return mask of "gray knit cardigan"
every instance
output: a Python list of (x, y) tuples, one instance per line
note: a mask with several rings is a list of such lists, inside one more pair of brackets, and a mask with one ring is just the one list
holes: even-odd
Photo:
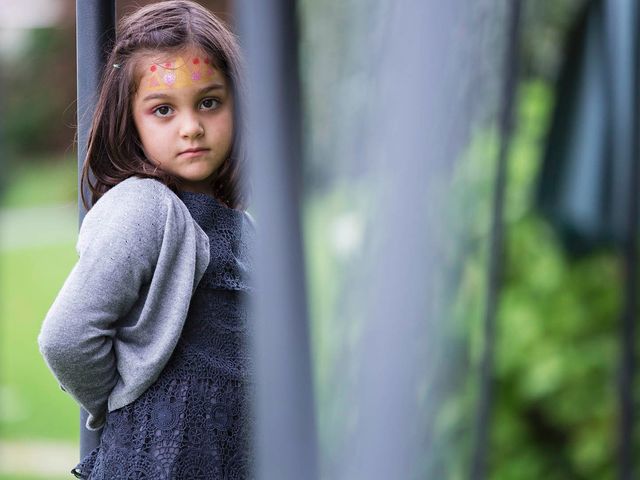
[(169, 359), (176, 345), (187, 315), (191, 298), (209, 263), (209, 240), (178, 196), (159, 180), (130, 177), (107, 191), (86, 214), (80, 230), (76, 248), (79, 257), (44, 319), (38, 338), (40, 351), (63, 390), (67, 392), (89, 413), (87, 428), (97, 430), (103, 426), (106, 413), (133, 402), (156, 380)]

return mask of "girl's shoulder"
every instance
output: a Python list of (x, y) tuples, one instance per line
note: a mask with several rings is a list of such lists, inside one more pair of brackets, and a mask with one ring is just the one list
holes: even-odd
[(132, 176), (122, 181), (105, 192), (88, 212), (87, 216), (107, 215), (111, 217), (118, 214), (122, 215), (132, 213), (140, 215), (145, 214), (152, 216), (164, 213), (169, 204), (177, 200), (177, 196), (163, 183), (155, 179)]
[(175, 195), (168, 187), (158, 180), (133, 176), (124, 180), (104, 193), (86, 214), (80, 229), (79, 244), (83, 243), (85, 238), (95, 238), (95, 235), (122, 236), (133, 238), (146, 238), (150, 241), (158, 241), (162, 236), (170, 209), (177, 206)]
[(102, 202), (106, 203), (121, 202), (133, 199), (142, 200), (146, 199), (150, 201), (159, 197), (164, 198), (167, 192), (172, 192), (169, 188), (161, 182), (155, 179), (149, 178), (143, 178), (135, 176), (131, 176), (109, 189), (95, 204), (94, 208)]

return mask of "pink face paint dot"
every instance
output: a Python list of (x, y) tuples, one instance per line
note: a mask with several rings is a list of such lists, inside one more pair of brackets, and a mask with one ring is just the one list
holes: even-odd
[(155, 72), (157, 69), (158, 68), (154, 65), (153, 64), (150, 68), (151, 73), (152, 72)]
[(199, 58), (195, 57), (197, 58), (194, 58), (192, 62), (196, 65), (200, 63), (200, 62)]
[(170, 68), (171, 67), (171, 63), (165, 63), (164, 65), (166, 68)]
[(195, 81), (196, 81), (200, 80), (201, 76), (200, 72), (193, 72), (191, 76), (192, 80)]
[(172, 72), (165, 74), (163, 78), (165, 83), (165, 84), (170, 85), (174, 84), (176, 80), (176, 76), (175, 73)]

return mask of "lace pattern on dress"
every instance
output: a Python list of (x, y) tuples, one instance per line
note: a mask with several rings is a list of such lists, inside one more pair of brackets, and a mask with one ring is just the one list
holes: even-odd
[(211, 262), (193, 296), (183, 331), (170, 360), (155, 383), (134, 402), (107, 414), (99, 446), (82, 460), (72, 472), (78, 478), (102, 480), (113, 479), (196, 480), (215, 479), (248, 480), (252, 474), (252, 433), (254, 428), (251, 407), (253, 388), (253, 369), (248, 346), (247, 297), (252, 290), (249, 275), (252, 269), (252, 261), (249, 252), (254, 233), (253, 226), (243, 213), (228, 208), (207, 195), (181, 192), (181, 197), (198, 223), (210, 238)]

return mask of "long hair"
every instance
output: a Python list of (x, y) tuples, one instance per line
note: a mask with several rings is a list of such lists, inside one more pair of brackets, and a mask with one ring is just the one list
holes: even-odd
[[(140, 139), (133, 121), (132, 102), (137, 89), (135, 74), (137, 56), (152, 51), (179, 51), (190, 46), (200, 48), (210, 56), (214, 65), (225, 77), (232, 93), (234, 106), (232, 147), (229, 156), (218, 169), (211, 186), (215, 197), (232, 209), (245, 209), (248, 194), (244, 180), (245, 154), (242, 113), (244, 109), (245, 88), (243, 78), (244, 67), (236, 37), (223, 23), (204, 7), (189, 0), (171, 0), (145, 6), (120, 21), (117, 40), (112, 48), (102, 75), (98, 99), (89, 135), (87, 150), (81, 177), (81, 197), (85, 208), (89, 209), (83, 187), (86, 183), (91, 193), (92, 206), (110, 188), (133, 175), (160, 180), (175, 192), (180, 184), (179, 178), (160, 169), (145, 156)], [(92, 185), (89, 176), (90, 169), (96, 180)]]

